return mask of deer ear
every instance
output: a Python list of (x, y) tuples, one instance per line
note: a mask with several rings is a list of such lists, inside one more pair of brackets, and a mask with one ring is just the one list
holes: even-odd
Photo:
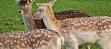
[(40, 3), (36, 3), (36, 5), (40, 6), (42, 4)]
[(36, 3), (37, 6), (39, 6), (39, 3)]
[(19, 0), (14, 0), (18, 3), (21, 1)]
[(29, 0), (31, 3), (35, 2), (35, 0)]
[(51, 5), (52, 8), (53, 6), (56, 1), (57, 0), (54, 0), (48, 3)]

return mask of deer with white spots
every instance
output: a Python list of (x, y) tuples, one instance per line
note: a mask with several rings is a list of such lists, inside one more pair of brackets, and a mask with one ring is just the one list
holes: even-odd
[(82, 18), (76, 18), (61, 20), (57, 20), (54, 15), (53, 11), (50, 5), (51, 4), (45, 3), (38, 3), (37, 5), (39, 6), (36, 13), (36, 17), (35, 15), (33, 19), (37, 20), (35, 19), (41, 20), (42, 18), (45, 24), (47, 29), (50, 29), (56, 31), (64, 37), (64, 42), (66, 46), (67, 49), (78, 49), (78, 46), (81, 45), (90, 45), (96, 43), (98, 43), (102, 49), (111, 49), (111, 40), (110, 42), (111, 38), (111, 18), (106, 16), (96, 17), (92, 17), (86, 18), (88, 17)]
[[(20, 12), (23, 16), (23, 20), (25, 25), (27, 29), (31, 30), (36, 29), (42, 29), (46, 28), (46, 27), (43, 22), (43, 20), (33, 20), (32, 17), (33, 17), (32, 6), (33, 2), (35, 2), (35, 0), (15, 0), (19, 5), (19, 14)], [(89, 17), (89, 15), (81, 11), (75, 10), (69, 10), (71, 11), (67, 11), (59, 12), (55, 13), (55, 17), (59, 20), (69, 18), (82, 17)], [(56, 1), (56, 0), (49, 2), (49, 3), (52, 7)]]
[[(35, 2), (35, 0), (15, 0), (19, 5), (19, 14), (20, 12), (23, 16), (23, 20), (25, 25), (28, 30), (38, 29), (42, 29), (46, 28), (46, 27), (43, 22), (43, 20), (33, 20), (32, 17), (33, 17), (32, 6), (33, 2)], [(54, 13), (56, 18), (59, 20), (62, 20), (67, 18), (71, 18), (84, 17), (89, 17), (89, 15), (84, 12), (77, 10), (68, 10), (70, 11), (65, 11)], [(51, 6), (52, 7), (56, 1), (56, 0), (50, 2), (49, 3)], [(87, 49), (90, 49), (90, 46), (87, 46)], [(81, 48), (80, 47), (80, 49), (81, 49)]]
[(51, 30), (41, 29), (35, 29), (37, 30), (32, 30), (20, 32), (12, 32), (8, 33), (0, 34), (0, 49), (63, 49), (62, 45), (64, 44), (62, 40), (64, 38), (61, 38), (57, 32)]

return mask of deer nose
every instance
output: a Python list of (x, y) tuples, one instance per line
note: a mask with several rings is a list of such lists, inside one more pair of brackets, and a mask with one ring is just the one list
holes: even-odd
[(21, 13), (21, 11), (18, 12)]

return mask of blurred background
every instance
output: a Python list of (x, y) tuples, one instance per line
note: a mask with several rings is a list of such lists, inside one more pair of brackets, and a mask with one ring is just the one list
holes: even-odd
[[(53, 9), (54, 12), (57, 12), (71, 10), (80, 10), (85, 12), (91, 16), (111, 16), (111, 0), (56, 0), (58, 1), (54, 4)], [(15, 0), (0, 0), (0, 34), (3, 33), (5, 33), (13, 31), (22, 31), (27, 30), (24, 25), (22, 17), (22, 15), (18, 13), (18, 7), (19, 7), (17, 3), (16, 4)], [(36, 3), (48, 3), (49, 1), (53, 1), (51, 0), (35, 0), (37, 1), (33, 3), (33, 10), (34, 14), (37, 8)], [(98, 45), (97, 44), (93, 44), (91, 47), (91, 49), (100, 49)], [(85, 49), (85, 48), (86, 47), (82, 48)]]

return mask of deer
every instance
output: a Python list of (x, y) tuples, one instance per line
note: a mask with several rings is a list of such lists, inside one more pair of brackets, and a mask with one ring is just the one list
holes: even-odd
[(37, 29), (33, 30), (24, 31), (16, 32), (12, 32), (8, 33), (0, 34), (0, 40), (1, 38), (0, 43), (0, 49), (63, 49), (63, 46), (62, 45), (64, 44), (61, 37), (59, 35), (56, 31), (45, 29)]
[(111, 35), (111, 17), (105, 16), (88, 17), (78, 18), (71, 18), (67, 19), (69, 18), (62, 20), (57, 20), (54, 15), (52, 8), (50, 5), (51, 4), (45, 3), (37, 3), (38, 7), (36, 14), (37, 15), (32, 18), (35, 20), (39, 20), (43, 19), (45, 25), (47, 29), (53, 30), (57, 32), (63, 36), (64, 38), (64, 44), (65, 44), (67, 49), (78, 49), (78, 46), (81, 45), (90, 45), (96, 43), (98, 43), (102, 49), (111, 49), (111, 40), (110, 42), (111, 38), (110, 39)]
[[(34, 17), (32, 10), (32, 4), (36, 1), (34, 0), (15, 0), (19, 5), (19, 10), (18, 10), (20, 14), (22, 14), (23, 19), (25, 27), (29, 30), (38, 29), (45, 29), (46, 27), (43, 21), (44, 20), (33, 20), (32, 17)], [(68, 10), (70, 11), (65, 11), (54, 13), (55, 17), (59, 20), (62, 20), (68, 18), (72, 18), (85, 17), (91, 17), (89, 15), (84, 12), (77, 10)], [(56, 0), (52, 1), (48, 3), (51, 5), (52, 8), (53, 6), (56, 1)], [(90, 49), (90, 46), (86, 46), (87, 49)], [(35, 12), (35, 14), (36, 14), (36, 13)], [(81, 48), (80, 47), (80, 49), (81, 49)]]
[[(46, 27), (43, 22), (43, 20), (33, 20), (32, 17), (33, 17), (32, 6), (33, 2), (35, 2), (35, 0), (15, 0), (19, 5), (19, 10), (18, 10), (20, 14), (22, 14), (23, 19), (24, 23), (24, 24), (28, 30), (38, 29), (42, 29), (46, 28)], [(84, 12), (77, 10), (70, 10), (68, 11), (64, 11), (55, 13), (56, 18), (59, 20), (69, 18), (82, 17), (89, 17), (89, 15)], [(52, 7), (56, 1), (56, 0), (49, 2), (49, 3)], [(61, 16), (61, 17), (60, 18), (60, 16)]]

